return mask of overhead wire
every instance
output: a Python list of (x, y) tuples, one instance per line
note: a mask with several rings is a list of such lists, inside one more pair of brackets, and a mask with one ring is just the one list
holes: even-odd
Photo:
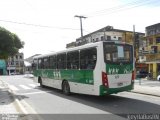
[(160, 1), (158, 0), (143, 0), (145, 1), (141, 0), (142, 1), (137, 0), (137, 1), (132, 2), (121, 5), (120, 5), (106, 9), (101, 10), (86, 14), (84, 14), (85, 16), (90, 17), (94, 17), (104, 15), (110, 14), (122, 11), (131, 9), (142, 6), (149, 4), (155, 3)]
[(81, 29), (67, 28), (62, 27), (50, 26), (37, 24), (32, 24), (23, 22), (19, 22), (7, 20), (4, 20), (0, 19), (1, 22), (4, 22), (16, 24), (24, 25), (38, 27), (48, 28), (57, 29), (62, 29), (60, 30), (64, 29), (63, 30), (67, 29), (68, 31), (68, 29), (71, 30), (79, 30)]
[[(101, 10), (90, 13), (88, 14), (97, 14), (98, 12), (98, 14), (102, 12), (104, 12), (108, 11), (106, 12), (118, 9), (124, 7), (131, 5), (137, 4), (139, 1), (140, 0), (129, 3), (124, 4), (113, 7)], [(141, 2), (142, 2), (142, 1), (141, 0)], [(144, 1), (143, 0), (143, 2), (144, 2)]]
[[(152, 4), (154, 1), (154, 3), (158, 1), (159, 3), (159, 0), (139, 0), (132, 2), (121, 5), (120, 5), (110, 8), (98, 11), (93, 12), (87, 15), (87, 14), (84, 16), (90, 17), (94, 17), (104, 15), (111, 14), (117, 12), (119, 12), (123, 10), (126, 10), (141, 6), (148, 4)], [(59, 27), (55, 26), (51, 26), (36, 24), (27, 23), (23, 22), (19, 22), (15, 21), (7, 20), (0, 19), (1, 22), (13, 23), (14, 24), (24, 25), (36, 27), (49, 28), (54, 29), (69, 30), (79, 30), (81, 29), (69, 28)]]

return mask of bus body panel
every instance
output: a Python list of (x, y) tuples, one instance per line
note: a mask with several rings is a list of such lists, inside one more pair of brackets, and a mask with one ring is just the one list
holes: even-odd
[(103, 57), (104, 57), (103, 52), (103, 44), (102, 43), (98, 45), (97, 50), (97, 62), (96, 66), (94, 70), (94, 84), (95, 82), (94, 87), (95, 91), (95, 95), (100, 95), (100, 87), (102, 84), (102, 72), (105, 71), (106, 71), (106, 69)]
[[(109, 63), (111, 62), (105, 62), (103, 59), (102, 61), (103, 65), (101, 69), (102, 70), (103, 70), (102, 72), (106, 73), (108, 81), (108, 85), (107, 87), (102, 84), (99, 87), (99, 95), (103, 95), (116, 93), (126, 91), (132, 90), (133, 88), (132, 76), (134, 69), (134, 61), (133, 61), (130, 63), (122, 63), (124, 62), (117, 64), (119, 63), (113, 63), (115, 62)], [(132, 52), (131, 57), (134, 58), (134, 54)], [(105, 58), (104, 54), (102, 55), (103, 57), (101, 58)], [(102, 48), (104, 49), (103, 46)]]
[(132, 73), (133, 69), (133, 65), (132, 64), (128, 64), (126, 65), (106, 65), (106, 72), (108, 75), (109, 88), (117, 88), (126, 86), (130, 84), (131, 84)]
[(131, 84), (131, 78), (132, 74), (124, 74), (126, 75), (120, 74), (122, 75), (108, 75), (109, 83), (109, 88), (118, 88), (127, 86)]

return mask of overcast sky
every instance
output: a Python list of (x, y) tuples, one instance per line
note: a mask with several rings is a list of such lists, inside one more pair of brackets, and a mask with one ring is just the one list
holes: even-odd
[(80, 23), (79, 18), (73, 17), (76, 15), (82, 15), (88, 18), (83, 19), (83, 25), (84, 35), (102, 28), (108, 25), (112, 26), (116, 29), (119, 29), (133, 31), (133, 25), (137, 26), (136, 27), (136, 32), (145, 32), (145, 27), (153, 24), (160, 23), (160, 14), (159, 16), (160, 8), (160, 0), (0, 0), (0, 26), (5, 28), (10, 31), (18, 35), (21, 40), (25, 42), (25, 47), (19, 51), (23, 52), (25, 58), (29, 57), (35, 54), (42, 54), (54, 51), (64, 50), (67, 43), (74, 41), (81, 36), (80, 31)]

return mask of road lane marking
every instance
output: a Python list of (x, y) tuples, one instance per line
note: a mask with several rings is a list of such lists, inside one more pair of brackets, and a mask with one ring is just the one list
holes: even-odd
[(38, 86), (38, 85), (33, 84), (29, 84), (29, 86), (34, 87), (34, 88)]
[(26, 89), (33, 89), (24, 85), (19, 85), (21, 88)]
[(19, 89), (13, 85), (9, 85), (9, 88), (14, 91), (18, 91)]
[(53, 92), (51, 91), (40, 91), (38, 92), (34, 92), (24, 93), (21, 95), (28, 95), (39, 94)]

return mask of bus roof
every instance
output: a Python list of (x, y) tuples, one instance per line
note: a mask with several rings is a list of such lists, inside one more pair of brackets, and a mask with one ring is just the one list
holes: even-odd
[(95, 47), (103, 43), (103, 42), (108, 43), (106, 42), (111, 43), (115, 43), (119, 44), (117, 43), (121, 44), (119, 43), (125, 44), (132, 45), (124, 42), (116, 41), (100, 41), (98, 42), (85, 44), (80, 46), (75, 47), (60, 51), (56, 52), (54, 52), (50, 53), (37, 56), (33, 57), (33, 59), (35, 59), (47, 57), (58, 54), (66, 52), (70, 52), (71, 51), (85, 49), (83, 48)]

